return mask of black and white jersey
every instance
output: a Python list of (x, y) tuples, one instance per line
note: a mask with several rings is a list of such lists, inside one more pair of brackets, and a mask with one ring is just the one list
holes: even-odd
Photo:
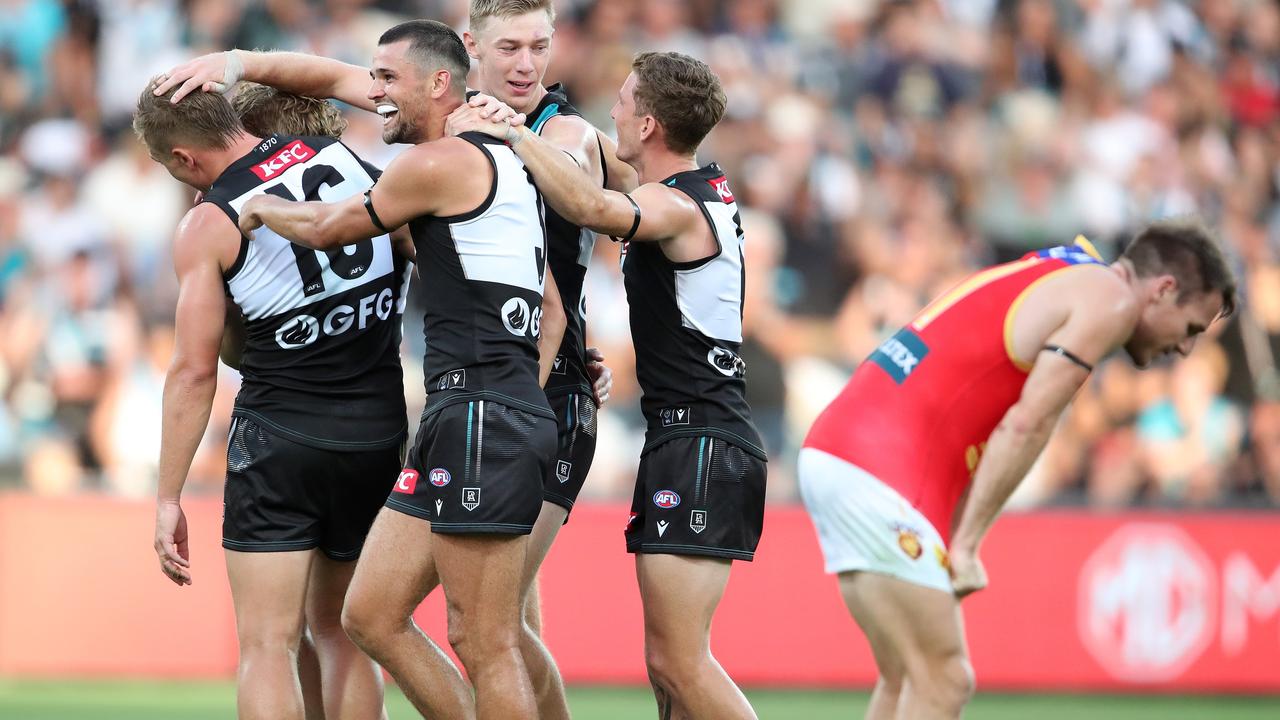
[[(591, 393), (591, 384), (586, 373), (585, 337), (586, 303), (583, 287), (586, 272), (594, 249), (595, 233), (563, 218), (553, 208), (547, 207), (545, 213), (548, 247), (548, 261), (558, 287), (567, 320), (567, 326), (546, 386), (546, 394), (550, 397), (571, 393)], [(580, 112), (570, 103), (560, 84), (549, 86), (540, 104), (528, 115), (532, 120), (530, 129), (539, 135), (548, 120), (558, 115), (580, 116)]]
[(632, 241), (624, 246), (623, 271), (636, 357), (636, 374), (643, 393), (641, 406), (647, 422), (646, 450), (671, 437), (686, 435), (716, 435), (765, 459), (765, 454), (745, 399), (745, 363), (738, 354), (742, 339), (742, 309), (745, 284), (743, 235), (738, 210), (723, 171), (715, 163), (692, 171), (682, 172), (664, 180), (665, 184), (688, 194), (698, 204), (712, 230), (719, 250), (714, 255), (694, 262), (676, 263), (667, 258), (659, 243)]
[[(245, 315), (247, 339), (241, 366), (243, 381), (233, 414), (251, 418), (303, 444), (332, 449), (370, 449), (400, 444), (407, 430), (399, 347), (405, 293), (412, 265), (395, 254), (387, 234), (329, 252), (317, 251), (293, 244), (265, 226), (243, 239), (236, 263), (223, 273), (228, 295)], [(374, 184), (379, 172), (333, 138), (272, 135), (224, 171), (203, 199), (222, 209), (236, 223), (242, 206), (254, 195), (269, 194), (288, 199), (334, 202), (363, 192)]]
[(546, 262), (542, 202), (524, 165), (507, 144), (477, 132), (459, 135), (483, 152), (494, 170), (489, 196), (477, 209), (459, 216), (421, 216), (408, 222), (417, 250), (419, 271), (424, 292), (424, 335), (427, 349), (424, 360), (428, 413), (454, 403), (486, 399), (552, 418), (546, 397), (538, 383), (538, 351)]

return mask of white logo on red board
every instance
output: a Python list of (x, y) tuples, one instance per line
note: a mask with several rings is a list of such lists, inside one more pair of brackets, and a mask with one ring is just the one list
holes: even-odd
[(415, 491), (419, 475), (418, 471), (411, 469), (404, 469), (399, 475), (396, 483), (393, 489), (396, 492), (412, 495)]
[(1081, 641), (1098, 663), (1118, 679), (1136, 682), (1160, 682), (1178, 678), (1203, 652), (1213, 638), (1217, 591), (1213, 564), (1185, 531), (1171, 524), (1135, 523), (1124, 526), (1111, 535), (1084, 564), (1079, 580), (1077, 619)]
[(721, 176), (707, 180), (725, 204), (729, 204), (735, 202), (733, 194), (729, 187), (726, 176)]
[(304, 161), (314, 156), (316, 152), (299, 140), (295, 140), (282, 148), (264, 162), (254, 165), (251, 169), (258, 178), (264, 181), (276, 176), (294, 163)]

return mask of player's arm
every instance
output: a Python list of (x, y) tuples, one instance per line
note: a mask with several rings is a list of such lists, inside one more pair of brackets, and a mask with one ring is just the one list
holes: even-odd
[(538, 346), (539, 350), (539, 385), (545, 386), (552, 369), (567, 326), (567, 318), (555, 279), (548, 264), (545, 274), (545, 280)]
[(602, 168), (600, 148), (597, 144), (597, 130), (581, 118), (574, 116), (556, 116), (547, 121), (542, 129), (540, 137), (569, 156), (580, 169), (585, 174), (598, 186), (603, 185), (604, 173)]
[(985, 572), (977, 559), (981, 543), (1003, 506), (1043, 450), (1061, 413), (1090, 374), (1091, 367), (1122, 344), (1133, 330), (1138, 309), (1131, 293), (1112, 277), (1091, 273), (1070, 295), (1078, 299), (1062, 324), (1047, 335), (1044, 346), (1061, 348), (1075, 358), (1047, 350), (1039, 352), (1017, 402), (1009, 408), (989, 438), (964, 502), (957, 510), (958, 516), (949, 551), (955, 591), (961, 597), (986, 585)]
[(369, 69), (327, 58), (308, 54), (288, 52), (253, 52), (235, 49), (201, 56), (170, 70), (154, 91), (157, 96), (165, 94), (170, 88), (178, 87), (171, 100), (175, 103), (195, 90), (226, 92), (239, 80), (255, 82), (295, 94), (318, 98), (333, 98), (368, 111), (375, 111), (375, 105), (367, 96), (370, 82)]
[(334, 203), (316, 201), (298, 202), (264, 194), (254, 196), (240, 209), (239, 222), (241, 231), (248, 235), (263, 225), (292, 242), (315, 249), (330, 250), (393, 231), (417, 216), (435, 214), (453, 214), (447, 211), (458, 204), (460, 197), (486, 197), (493, 172), (480, 152), (464, 140), (451, 139), (413, 146), (396, 157), (369, 191)]
[(700, 219), (699, 211), (688, 196), (658, 183), (649, 183), (628, 194), (603, 189), (595, 185), (566, 154), (521, 125), (510, 130), (509, 141), (532, 175), (538, 188), (550, 206), (571, 222), (622, 240), (659, 241), (678, 237)]
[(191, 583), (186, 524), (179, 502), (191, 463), (205, 431), (216, 388), (217, 367), (226, 314), (226, 304), (218, 249), (228, 243), (239, 243), (239, 235), (219, 209), (209, 203), (192, 208), (179, 226), (174, 243), (174, 263), (179, 285), (175, 322), (175, 345), (163, 392), (155, 546), (164, 572), (176, 585)]

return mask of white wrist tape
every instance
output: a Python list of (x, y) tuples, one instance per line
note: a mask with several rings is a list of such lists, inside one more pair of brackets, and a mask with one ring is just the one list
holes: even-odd
[(215, 91), (221, 93), (227, 93), (242, 77), (244, 70), (243, 64), (240, 54), (240, 50), (232, 50), (227, 53), (222, 82), (213, 82), (212, 85)]

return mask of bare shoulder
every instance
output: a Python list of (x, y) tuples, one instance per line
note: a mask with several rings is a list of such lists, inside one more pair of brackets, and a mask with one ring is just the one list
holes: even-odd
[(594, 147), (597, 141), (597, 129), (580, 116), (572, 115), (556, 115), (547, 120), (543, 126), (540, 133), (543, 138), (561, 147), (581, 148)]
[(189, 210), (179, 223), (175, 233), (173, 254), (175, 265), (183, 267), (209, 260), (217, 261), (223, 267), (229, 266), (228, 257), (232, 263), (239, 250), (241, 235), (238, 228), (222, 210), (211, 202), (199, 203)]
[(1126, 336), (1137, 323), (1141, 312), (1141, 305), (1131, 286), (1110, 266), (1085, 265), (1072, 272), (1062, 273), (1062, 283), (1054, 289), (1055, 296), (1063, 298), (1067, 302), (1071, 320), (1093, 327), (1105, 335)]

